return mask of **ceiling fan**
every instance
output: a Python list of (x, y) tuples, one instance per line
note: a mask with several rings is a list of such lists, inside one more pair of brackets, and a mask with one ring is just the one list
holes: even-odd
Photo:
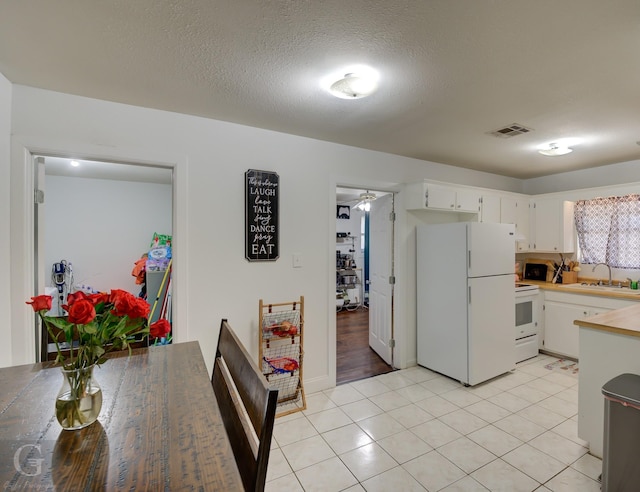
[(352, 206), (352, 209), (358, 208), (359, 210), (366, 211), (370, 211), (371, 203), (378, 197), (373, 193), (372, 193), (367, 190), (359, 195), (359, 200), (356, 204)]

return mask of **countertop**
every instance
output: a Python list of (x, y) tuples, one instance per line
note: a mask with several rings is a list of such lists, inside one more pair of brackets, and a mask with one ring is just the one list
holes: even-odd
[(580, 327), (584, 327), (596, 329), (613, 333), (631, 336), (640, 337), (640, 304), (618, 309), (583, 319), (578, 319), (573, 322)]
[(574, 293), (585, 295), (605, 297), (630, 300), (640, 301), (640, 291), (636, 290), (633, 291), (625, 287), (618, 290), (604, 290), (588, 289), (580, 285), (580, 282), (592, 280), (590, 279), (579, 279), (578, 284), (554, 284), (549, 282), (532, 280), (523, 280), (520, 282), (539, 286), (540, 289), (552, 291)]

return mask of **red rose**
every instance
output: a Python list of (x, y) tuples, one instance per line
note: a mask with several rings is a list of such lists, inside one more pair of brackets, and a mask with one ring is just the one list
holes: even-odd
[(140, 298), (135, 298), (135, 302), (131, 306), (131, 308), (128, 313), (129, 318), (133, 319), (140, 318), (145, 318), (149, 315), (150, 307), (148, 303), (144, 300)]
[(164, 319), (160, 319), (150, 325), (150, 335), (155, 338), (161, 338), (165, 337), (171, 330), (171, 325), (168, 320)]
[(112, 289), (110, 294), (109, 297), (109, 302), (113, 304), (115, 304), (120, 298), (130, 296), (132, 295), (128, 292), (120, 289)]
[(117, 316), (128, 316), (132, 318), (138, 317), (137, 314), (140, 310), (137, 306), (138, 298), (128, 292), (124, 291), (120, 291), (115, 297), (114, 306), (112, 313)]
[(86, 299), (75, 300), (74, 305), (68, 306), (63, 306), (68, 312), (68, 321), (75, 324), (88, 324), (95, 318), (96, 312), (92, 302)]
[(95, 294), (91, 294), (87, 296), (87, 299), (92, 302), (93, 305), (96, 306), (101, 303), (105, 303), (108, 302), (109, 298), (108, 294), (104, 293), (97, 293)]
[(85, 300), (87, 299), (87, 295), (82, 291), (76, 291), (78, 292), (69, 293), (67, 296), (67, 306), (71, 306), (76, 302), (80, 300)]
[(32, 301), (28, 301), (25, 303), (31, 305), (34, 311), (37, 312), (43, 310), (47, 311), (51, 309), (52, 303), (52, 297), (48, 295), (40, 295), (35, 297), (31, 297)]

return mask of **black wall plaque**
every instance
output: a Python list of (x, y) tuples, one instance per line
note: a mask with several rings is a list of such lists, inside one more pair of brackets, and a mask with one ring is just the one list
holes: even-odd
[(277, 173), (250, 169), (245, 174), (245, 258), (250, 261), (276, 261), (279, 256), (279, 177)]

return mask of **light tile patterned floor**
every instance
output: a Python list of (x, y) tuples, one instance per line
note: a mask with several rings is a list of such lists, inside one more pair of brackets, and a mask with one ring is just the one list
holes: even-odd
[(268, 470), (266, 490), (270, 492), (305, 491), (430, 491), (518, 491), (598, 492), (602, 461), (590, 455), (584, 443), (577, 435), (578, 375), (558, 368), (550, 369), (544, 367), (557, 360), (544, 354), (517, 365), (516, 370), (486, 383), (469, 388), (419, 366), (340, 386), (333, 389), (307, 396), (308, 410), (277, 419)]

